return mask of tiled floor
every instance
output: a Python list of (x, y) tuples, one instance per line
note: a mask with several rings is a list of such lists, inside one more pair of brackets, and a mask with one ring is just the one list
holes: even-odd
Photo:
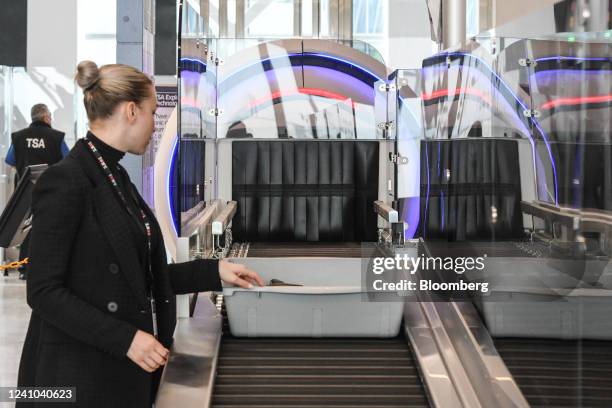
[[(12, 272), (8, 277), (4, 277), (0, 271), (0, 387), (16, 387), (18, 367), (24, 340), (30, 315), (30, 309), (26, 302), (26, 291), (25, 282), (17, 279), (17, 272)], [(10, 406), (9, 405), (0, 403), (0, 407)]]

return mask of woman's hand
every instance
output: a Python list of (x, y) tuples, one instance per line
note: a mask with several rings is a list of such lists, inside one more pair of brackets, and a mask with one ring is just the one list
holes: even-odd
[(226, 283), (248, 289), (252, 288), (253, 285), (264, 286), (265, 284), (262, 278), (255, 272), (240, 264), (236, 264), (223, 260), (219, 261), (219, 274), (222, 281)]
[(156, 338), (148, 333), (138, 330), (135, 335), (127, 354), (130, 359), (144, 370), (150, 373), (155, 371), (167, 362), (169, 351), (162, 344), (158, 342)]

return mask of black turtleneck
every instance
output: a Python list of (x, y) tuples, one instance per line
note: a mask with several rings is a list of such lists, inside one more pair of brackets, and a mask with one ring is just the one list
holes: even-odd
[[(126, 213), (133, 222), (130, 223), (130, 228), (138, 250), (138, 255), (141, 265), (145, 268), (147, 255), (146, 250), (146, 233), (140, 220), (141, 206), (143, 202), (137, 191), (133, 186), (126, 171), (119, 165), (119, 161), (125, 156), (125, 153), (107, 144), (95, 136), (92, 132), (88, 132), (87, 139), (91, 141), (98, 151), (113, 174), (122, 193), (126, 200), (127, 204), (130, 208), (131, 214), (126, 209)], [(153, 229), (152, 242), (152, 247), (155, 248), (159, 237), (156, 236), (155, 229)]]
[(97, 138), (91, 131), (87, 133), (87, 138), (93, 143), (96, 148), (100, 153), (104, 160), (114, 174), (120, 160), (125, 156), (125, 153), (107, 144), (98, 138)]

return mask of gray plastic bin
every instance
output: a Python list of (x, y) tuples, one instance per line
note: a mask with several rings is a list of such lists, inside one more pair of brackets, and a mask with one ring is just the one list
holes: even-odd
[(361, 258), (239, 258), (232, 261), (245, 265), (259, 273), (267, 283), (272, 279), (279, 279), (288, 283), (298, 283), (305, 286), (262, 287), (264, 288), (243, 289), (235, 287), (224, 287), (223, 292), (232, 334), (236, 336), (257, 337), (391, 337), (398, 335), (402, 317), (403, 305), (402, 301), (388, 302), (367, 301), (362, 294)]
[[(491, 294), (475, 298), (475, 304), (479, 309), (491, 335), (495, 337), (522, 337), (612, 340), (612, 321), (609, 314), (612, 309), (612, 264), (608, 264), (605, 268), (590, 261), (565, 260), (561, 262), (545, 258), (491, 257), (486, 260), (486, 270), (479, 273), (466, 273), (467, 279), (490, 282)], [(594, 275), (598, 280), (590, 280)], [(575, 276), (584, 277), (578, 280)]]

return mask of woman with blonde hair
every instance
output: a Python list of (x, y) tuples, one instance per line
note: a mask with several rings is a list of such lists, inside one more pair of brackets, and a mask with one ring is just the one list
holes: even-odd
[(66, 158), (46, 171), (38, 181), (33, 194), (33, 225), (31, 233), (29, 273), (27, 280), (27, 301), (33, 309), (21, 359), (18, 383), (20, 387), (75, 387), (76, 403), (67, 403), (71, 407), (150, 407), (153, 403), (163, 365), (167, 362), (176, 320), (175, 294), (221, 289), (221, 281), (245, 287), (264, 284), (259, 276), (241, 265), (215, 260), (199, 260), (168, 265), (162, 234), (153, 214), (140, 196), (119, 162), (126, 152), (143, 155), (152, 135), (157, 102), (153, 82), (140, 71), (125, 65), (115, 64), (99, 67), (91, 61), (83, 61), (78, 66), (76, 81), (83, 90), (90, 130), (84, 139), (79, 140)]

